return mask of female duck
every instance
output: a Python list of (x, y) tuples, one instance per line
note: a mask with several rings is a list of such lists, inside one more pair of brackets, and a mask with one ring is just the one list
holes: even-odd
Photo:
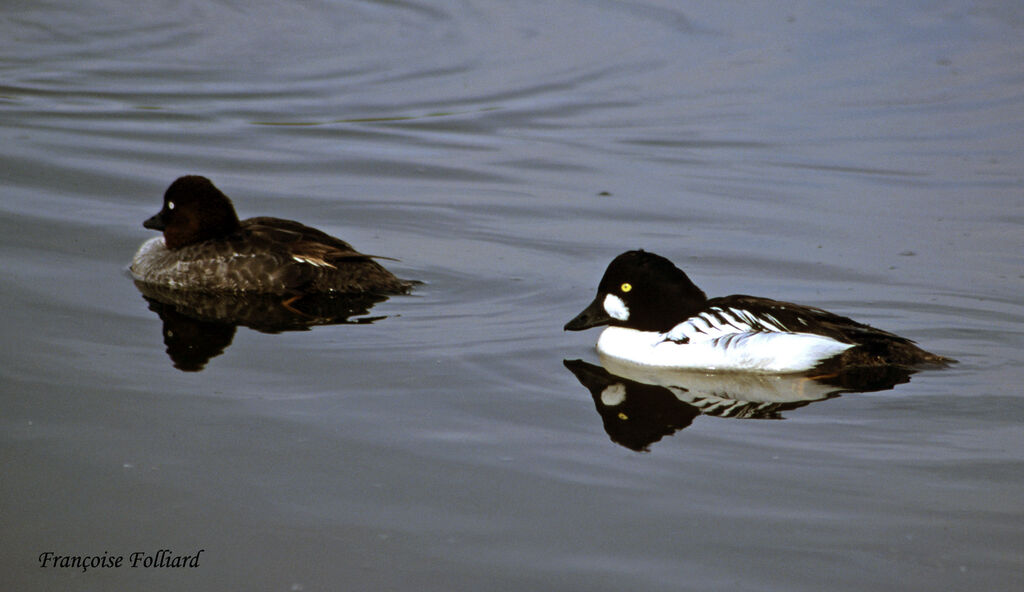
[(136, 281), (175, 289), (210, 292), (225, 291), (273, 294), (297, 294), (327, 292), (350, 293), (402, 293), (408, 291), (410, 283), (399, 279), (367, 255), (358, 252), (348, 243), (295, 221), (268, 217), (256, 217), (240, 221), (229, 198), (203, 176), (183, 176), (172, 183), (165, 193), (162, 210), (144, 222), (144, 227), (163, 232), (163, 236), (151, 239), (144, 243), (134, 257), (130, 270)]
[(833, 371), (855, 366), (912, 365), (927, 364), (944, 365), (953, 361), (920, 349), (910, 340), (820, 309), (758, 297), (735, 295), (710, 299), (676, 266), (662, 256), (642, 251), (629, 251), (618, 256), (609, 265), (599, 285), (597, 296), (591, 304), (565, 326), (565, 330), (577, 331), (609, 324), (599, 338), (597, 349), (603, 355), (644, 365), (669, 368), (780, 373), (815, 371)]

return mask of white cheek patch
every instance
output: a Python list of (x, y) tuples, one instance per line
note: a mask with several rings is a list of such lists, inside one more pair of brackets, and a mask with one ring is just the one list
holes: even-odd
[(605, 388), (602, 392), (600, 396), (601, 403), (606, 406), (616, 406), (622, 403), (626, 398), (626, 389), (624, 385), (620, 383), (616, 383)]
[(625, 321), (629, 319), (629, 310), (628, 308), (622, 299), (613, 294), (608, 294), (603, 302), (603, 306), (608, 315), (612, 318), (621, 321)]

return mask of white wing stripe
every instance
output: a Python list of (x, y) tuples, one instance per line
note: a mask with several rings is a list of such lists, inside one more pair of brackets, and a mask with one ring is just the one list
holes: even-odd
[[(742, 309), (713, 307), (684, 321), (667, 333), (670, 338), (677, 338), (683, 336), (705, 335), (709, 338), (716, 338), (727, 334), (748, 333), (788, 333), (799, 332), (789, 328), (773, 314), (767, 313), (760, 315)], [(806, 321), (798, 319), (806, 326)]]

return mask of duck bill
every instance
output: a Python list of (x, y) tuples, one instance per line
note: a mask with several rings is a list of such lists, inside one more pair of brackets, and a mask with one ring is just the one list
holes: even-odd
[(162, 211), (144, 221), (143, 225), (145, 228), (159, 231), (163, 231), (165, 229), (166, 225), (162, 215)]
[(612, 320), (605, 309), (599, 295), (592, 303), (564, 326), (564, 330), (569, 331), (580, 331), (595, 327), (609, 324)]

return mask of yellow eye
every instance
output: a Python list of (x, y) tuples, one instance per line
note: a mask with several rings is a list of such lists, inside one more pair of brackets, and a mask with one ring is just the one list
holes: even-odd
[(632, 287), (630, 283), (623, 283), (620, 287), (620, 289), (623, 293), (627, 293), (631, 291)]

